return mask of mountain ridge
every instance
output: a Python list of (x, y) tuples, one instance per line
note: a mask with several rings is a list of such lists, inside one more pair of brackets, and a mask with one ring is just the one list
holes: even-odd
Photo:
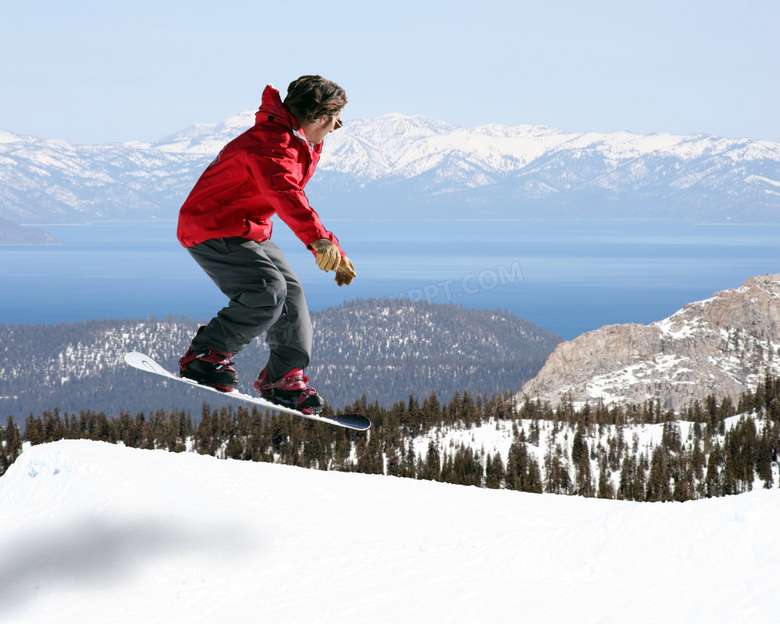
[[(453, 304), (432, 304), (391, 299), (354, 300), (344, 305), (313, 313), (314, 341), (313, 364), (306, 371), (313, 384), (335, 409), (366, 395), (367, 401), (388, 405), (413, 395), (424, 398), (434, 391), (443, 399), (467, 389), (476, 394), (510, 392), (536, 373), (560, 338), (508, 312), (464, 309)], [(199, 324), (187, 318), (151, 319), (141, 320), (101, 320), (53, 325), (0, 325), (0, 415), (14, 414), (19, 417), (56, 407), (69, 411), (90, 410), (110, 412), (181, 408), (197, 409), (204, 400), (219, 402), (219, 397), (179, 384), (167, 384), (126, 366), (122, 356), (129, 351), (143, 351), (174, 373)], [(240, 379), (239, 390), (253, 394), (252, 384), (267, 360), (268, 349), (262, 336), (234, 358)]]
[[(564, 132), (544, 126), (523, 125), (510, 127), (494, 124), (465, 128), (420, 116), (393, 114), (367, 120), (352, 120), (327, 138), (320, 165), (307, 190), (313, 204), (335, 218), (366, 218), (366, 205), (377, 211), (392, 208), (394, 217), (458, 218), (473, 217), (476, 211), (490, 218), (605, 219), (667, 219), (722, 223), (780, 222), (780, 143), (753, 139), (731, 139), (699, 134), (691, 135), (576, 132)], [(153, 143), (129, 142), (90, 146), (73, 145), (61, 140), (20, 136), (8, 131), (0, 131), (0, 217), (16, 222), (33, 224), (117, 220), (173, 219), (195, 180), (222, 146), (253, 123), (255, 113), (245, 112), (215, 124), (200, 124), (173, 133)]]

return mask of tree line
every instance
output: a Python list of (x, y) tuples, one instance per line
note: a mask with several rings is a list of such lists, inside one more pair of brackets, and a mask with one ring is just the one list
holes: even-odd
[[(357, 432), (242, 405), (212, 409), (206, 402), (195, 419), (188, 411), (166, 410), (109, 416), (102, 412), (61, 413), (56, 409), (25, 419), (23, 431), (11, 416), (0, 430), (0, 476), (20, 453), (24, 442), (33, 445), (65, 439), (90, 439), (140, 448), (197, 453), (239, 460), (281, 463), (306, 468), (380, 474), (489, 488), (639, 501), (680, 501), (742, 493), (753, 488), (756, 483), (775, 488), (780, 442), (780, 380), (767, 376), (754, 391), (744, 393), (738, 403), (713, 397), (695, 403), (678, 415), (653, 401), (625, 407), (599, 404), (576, 407), (568, 400), (555, 407), (528, 399), (518, 402), (510, 395), (475, 396), (467, 391), (456, 392), (451, 401), (442, 404), (434, 392), (421, 402), (413, 396), (388, 408), (360, 399), (342, 411), (364, 413), (374, 424), (368, 432)], [(444, 443), (449, 431), (473, 431), (482, 425), (500, 425), (512, 432), (508, 451), (487, 450), (467, 441)], [(640, 441), (651, 425), (658, 434), (653, 442)]]

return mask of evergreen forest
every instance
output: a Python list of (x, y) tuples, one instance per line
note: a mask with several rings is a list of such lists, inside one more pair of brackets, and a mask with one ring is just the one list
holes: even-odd
[(342, 411), (365, 413), (374, 423), (368, 432), (359, 432), (243, 406), (213, 409), (205, 402), (199, 415), (170, 409), (132, 415), (124, 410), (111, 418), (102, 412), (61, 413), (58, 409), (28, 416), (21, 427), (11, 415), (0, 429), (0, 476), (8, 469), (24, 447), (65, 439), (87, 439), (145, 449), (162, 449), (172, 452), (195, 452), (225, 459), (279, 463), (306, 468), (378, 474), (487, 488), (637, 501), (681, 501), (737, 494), (759, 487), (771, 488), (780, 486), (777, 452), (780, 447), (780, 380), (767, 376), (755, 391), (744, 393), (736, 406), (729, 400), (710, 397), (678, 414), (662, 409), (657, 400), (627, 407), (596, 405), (573, 406), (569, 401), (555, 407), (530, 400), (517, 403), (509, 395), (475, 396), (467, 391), (456, 392), (450, 402), (440, 402), (434, 392), (421, 402), (413, 396), (388, 408), (361, 399)]

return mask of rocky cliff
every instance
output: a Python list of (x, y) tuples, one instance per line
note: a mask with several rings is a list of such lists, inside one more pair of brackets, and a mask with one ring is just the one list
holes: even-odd
[(520, 394), (556, 404), (568, 395), (576, 403), (602, 400), (607, 404), (641, 403), (648, 399), (660, 399), (663, 405), (676, 411), (711, 394), (736, 400), (745, 389), (753, 389), (763, 375), (768, 372), (775, 376), (780, 375), (780, 274), (752, 277), (738, 288), (719, 292), (709, 299), (689, 304), (669, 318), (645, 326), (633, 324), (607, 326), (558, 345), (536, 377), (523, 386)]

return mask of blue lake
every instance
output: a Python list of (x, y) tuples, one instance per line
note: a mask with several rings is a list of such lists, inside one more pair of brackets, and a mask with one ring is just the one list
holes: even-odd
[[(281, 221), (276, 223), (273, 238), (283, 250), (303, 281), (310, 309), (319, 310), (360, 297), (404, 297), (439, 302), (450, 301), (469, 308), (506, 309), (568, 339), (606, 324), (634, 322), (643, 324), (669, 316), (685, 304), (711, 296), (714, 291), (736, 287), (753, 275), (780, 272), (780, 226), (718, 226), (668, 222), (478, 221), (325, 221), (339, 238), (359, 274), (351, 286), (338, 288), (331, 275), (318, 271), (311, 255)], [(84, 226), (45, 226), (62, 244), (54, 247), (0, 247), (0, 323), (52, 323), (102, 318), (140, 318), (174, 315), (206, 320), (226, 303), (223, 296), (176, 241), (175, 222), (101, 223)]]

